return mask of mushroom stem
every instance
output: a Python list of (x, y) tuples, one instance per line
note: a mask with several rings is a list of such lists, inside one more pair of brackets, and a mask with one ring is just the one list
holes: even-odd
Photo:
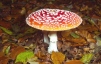
[(48, 32), (47, 31), (43, 31), (44, 35), (44, 43), (50, 44), (49, 43)]
[(51, 53), (53, 51), (57, 52), (58, 51), (57, 46), (57, 40), (58, 42), (57, 36), (57, 32), (50, 32), (48, 35), (50, 39), (50, 41), (48, 49), (48, 53)]

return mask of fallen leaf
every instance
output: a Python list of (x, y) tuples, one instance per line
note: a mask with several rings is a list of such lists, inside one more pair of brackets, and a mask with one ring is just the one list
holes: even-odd
[(17, 56), (15, 63), (19, 62), (23, 62), (25, 64), (27, 61), (29, 59), (34, 56), (34, 55), (33, 51), (24, 51), (26, 52), (22, 52), (19, 54)]
[(69, 30), (65, 31), (62, 31), (61, 33), (62, 37), (68, 37), (70, 35), (71, 31)]
[(98, 20), (98, 25), (101, 32), (101, 19), (99, 22)]
[(0, 37), (3, 33), (3, 32), (0, 28)]
[[(2, 43), (0, 43), (0, 53), (3, 52), (3, 47), (5, 46)], [(0, 41), (1, 42), (1, 41)]]
[(26, 13), (26, 8), (24, 7), (21, 8), (23, 9), (19, 12), (23, 15)]
[(95, 13), (100, 16), (101, 16), (101, 9), (99, 8), (100, 9), (96, 8)]
[(79, 38), (72, 38), (70, 37), (65, 40), (67, 40), (73, 43), (70, 45), (75, 46), (80, 46), (88, 44), (87, 43), (85, 39), (81, 37)]
[(27, 29), (24, 34), (26, 34), (35, 33), (37, 30), (31, 27), (27, 28)]
[(95, 37), (97, 41), (96, 45), (97, 43), (97, 46), (101, 46), (101, 37), (97, 36)]
[(9, 60), (8, 57), (3, 56), (1, 57), (0, 58), (0, 64), (7, 64)]
[(95, 14), (94, 15), (93, 13), (92, 18), (97, 20), (101, 18)]
[[(12, 16), (11, 15), (7, 15), (4, 19), (6, 21), (11, 21), (12, 20)], [(8, 22), (9, 24), (11, 23), (9, 22)], [(10, 27), (11, 29), (11, 24)], [(6, 23), (6, 25), (7, 25), (7, 24)]]
[(71, 32), (71, 36), (75, 38), (79, 38), (80, 36), (77, 34), (73, 32)]
[(89, 9), (90, 8), (86, 5), (83, 5), (80, 10), (81, 11), (85, 11)]
[(46, 54), (40, 51), (38, 51), (36, 55), (38, 58), (45, 60), (47, 59), (47, 55), (44, 55)]
[(56, 64), (62, 64), (62, 63), (65, 59), (65, 55), (60, 52), (52, 52), (51, 57), (53, 63)]
[(81, 31), (76, 31), (76, 33), (83, 37), (87, 39), (88, 38), (92, 38), (92, 36), (88, 31), (84, 30), (79, 30)]
[(39, 62), (39, 64), (53, 64), (51, 62), (43, 61), (44, 62)]
[(43, 7), (45, 8), (60, 8), (54, 4), (48, 4)]
[[(85, 25), (87, 26), (83, 25), (78, 27), (79, 30), (82, 31), (86, 30), (90, 32), (97, 31), (98, 31), (98, 28), (93, 25), (89, 24), (91, 25), (87, 24)], [(92, 28), (93, 28), (93, 29), (92, 30)]]
[(12, 28), (11, 27), (11, 26), (10, 22), (7, 22), (0, 20), (0, 26), (4, 27), (8, 29)]
[(79, 30), (81, 31), (76, 31), (76, 33), (82, 37), (87, 40), (87, 42), (91, 43), (90, 42), (96, 43), (95, 42), (97, 41), (94, 39), (94, 35), (89, 32), (85, 30)]
[(65, 63), (66, 64), (82, 64), (84, 63), (79, 60), (71, 60)]
[(4, 54), (8, 55), (6, 54), (8, 54), (10, 50), (10, 46), (7, 46), (5, 50), (4, 49)]
[(4, 56), (4, 53), (2, 52), (0, 52), (0, 57)]
[(15, 48), (14, 47), (10, 54), (11, 59), (13, 59), (14, 60), (18, 54), (25, 51), (24, 47), (18, 46)]
[(92, 53), (86, 53), (88, 54), (84, 54), (80, 60), (85, 64), (89, 64), (89, 63), (93, 57), (95, 55)]
[(13, 32), (1, 26), (0, 25), (0, 29), (1, 29), (6, 33), (10, 35), (14, 34), (13, 33)]

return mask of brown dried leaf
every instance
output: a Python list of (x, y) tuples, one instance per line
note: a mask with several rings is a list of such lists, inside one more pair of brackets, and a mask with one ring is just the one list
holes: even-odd
[(54, 4), (48, 4), (43, 7), (45, 8), (60, 8)]
[[(85, 24), (81, 26), (78, 27), (78, 28), (80, 31), (85, 30), (90, 31), (88, 32), (98, 31), (98, 28), (93, 25), (87, 24), (86, 25), (86, 21)], [(92, 30), (92, 28), (93, 28), (93, 29)]]
[(80, 6), (76, 4), (74, 4), (73, 7), (78, 10), (80, 10)]
[(100, 30), (101, 30), (101, 21), (98, 21), (98, 25)]
[(69, 30), (61, 32), (62, 37), (68, 37), (70, 35), (71, 31)]
[(71, 60), (65, 63), (66, 64), (84, 64), (79, 60)]
[(56, 64), (61, 64), (65, 59), (65, 55), (60, 52), (52, 52), (51, 58), (53, 63)]
[(77, 31), (76, 33), (84, 38), (89, 42), (94, 42), (95, 44), (96, 40), (93, 38), (93, 34), (92, 34), (85, 30), (79, 30), (81, 31)]
[(80, 10), (80, 11), (84, 11), (89, 9), (90, 8), (86, 5), (83, 5)]
[(68, 37), (64, 39), (68, 40), (67, 41), (71, 42), (71, 46), (80, 46), (88, 44), (87, 43), (85, 39), (81, 37), (79, 38)]
[(86, 40), (82, 38), (75, 38), (77, 39), (74, 38), (70, 40), (75, 43), (74, 44), (73, 46), (78, 46), (87, 44)]
[(101, 9), (99, 8), (100, 9), (96, 8), (95, 13), (100, 16), (101, 16)]
[(11, 28), (11, 24), (8, 22), (7, 22), (0, 20), (0, 26), (10, 29)]
[(94, 14), (92, 16), (93, 19), (100, 19), (100, 17)]
[(51, 55), (46, 55), (46, 54), (40, 51), (38, 51), (36, 55), (37, 57), (43, 60), (48, 60), (48, 56), (49, 56)]
[(3, 56), (1, 57), (0, 58), (0, 64), (7, 64), (9, 59), (8, 58), (8, 57)]
[(45, 61), (47, 62), (41, 62), (38, 64), (51, 64), (53, 63), (49, 62)]
[(3, 33), (3, 32), (0, 28), (0, 37)]
[(12, 49), (10, 56), (13, 60), (15, 59), (18, 54), (25, 51), (24, 47), (18, 46), (17, 47)]
[(4, 56), (4, 53), (2, 52), (0, 52), (0, 57)]
[(12, 17), (11, 15), (7, 15), (4, 19), (4, 20), (9, 21), (13, 18)]

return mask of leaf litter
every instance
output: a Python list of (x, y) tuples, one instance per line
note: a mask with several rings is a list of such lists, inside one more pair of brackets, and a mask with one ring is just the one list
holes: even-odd
[[(101, 5), (100, 6), (101, 1), (99, 0), (90, 0), (82, 1), (84, 0), (79, 0), (76, 2), (73, 0), (69, 1), (65, 0), (64, 1), (56, 0), (7, 0), (3, 0), (1, 1), (0, 2), (0, 64), (20, 64), (24, 62), (20, 61), (16, 61), (18, 57), (22, 57), (24, 55), (21, 55), (22, 53), (24, 54), (24, 52), (30, 50), (34, 53), (34, 57), (26, 57), (25, 59), (21, 58), (19, 59), (23, 59), (25, 64), (100, 64), (101, 62), (101, 42), (100, 44), (101, 36), (101, 9), (100, 11)], [(59, 52), (54, 52), (51, 54), (50, 54), (47, 52), (48, 44), (44, 43), (43, 40), (43, 35), (42, 31), (32, 28), (26, 25), (25, 18), (32, 12), (42, 8), (56, 8), (63, 9), (67, 10), (72, 11), (78, 14), (82, 17), (83, 21), (83, 23), (78, 27), (74, 29), (58, 32), (58, 46)], [(29, 60), (24, 60), (27, 58)], [(30, 54), (30, 53), (31, 52), (27, 53)]]

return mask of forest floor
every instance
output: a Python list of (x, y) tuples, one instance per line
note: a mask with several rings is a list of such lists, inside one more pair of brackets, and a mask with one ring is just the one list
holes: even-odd
[[(77, 0), (79, 1), (71, 0), (49, 0), (3, 0), (1, 1), (0, 2), (0, 64), (101, 64), (101, 0)], [(31, 27), (26, 24), (26, 17), (31, 13), (35, 11), (44, 8), (61, 9), (71, 11), (79, 15), (83, 19), (82, 24), (78, 27), (74, 29), (63, 31), (59, 31), (58, 34), (58, 48), (59, 52), (52, 52), (52, 54), (49, 54), (47, 51), (49, 45), (43, 42), (43, 35), (42, 31)]]

